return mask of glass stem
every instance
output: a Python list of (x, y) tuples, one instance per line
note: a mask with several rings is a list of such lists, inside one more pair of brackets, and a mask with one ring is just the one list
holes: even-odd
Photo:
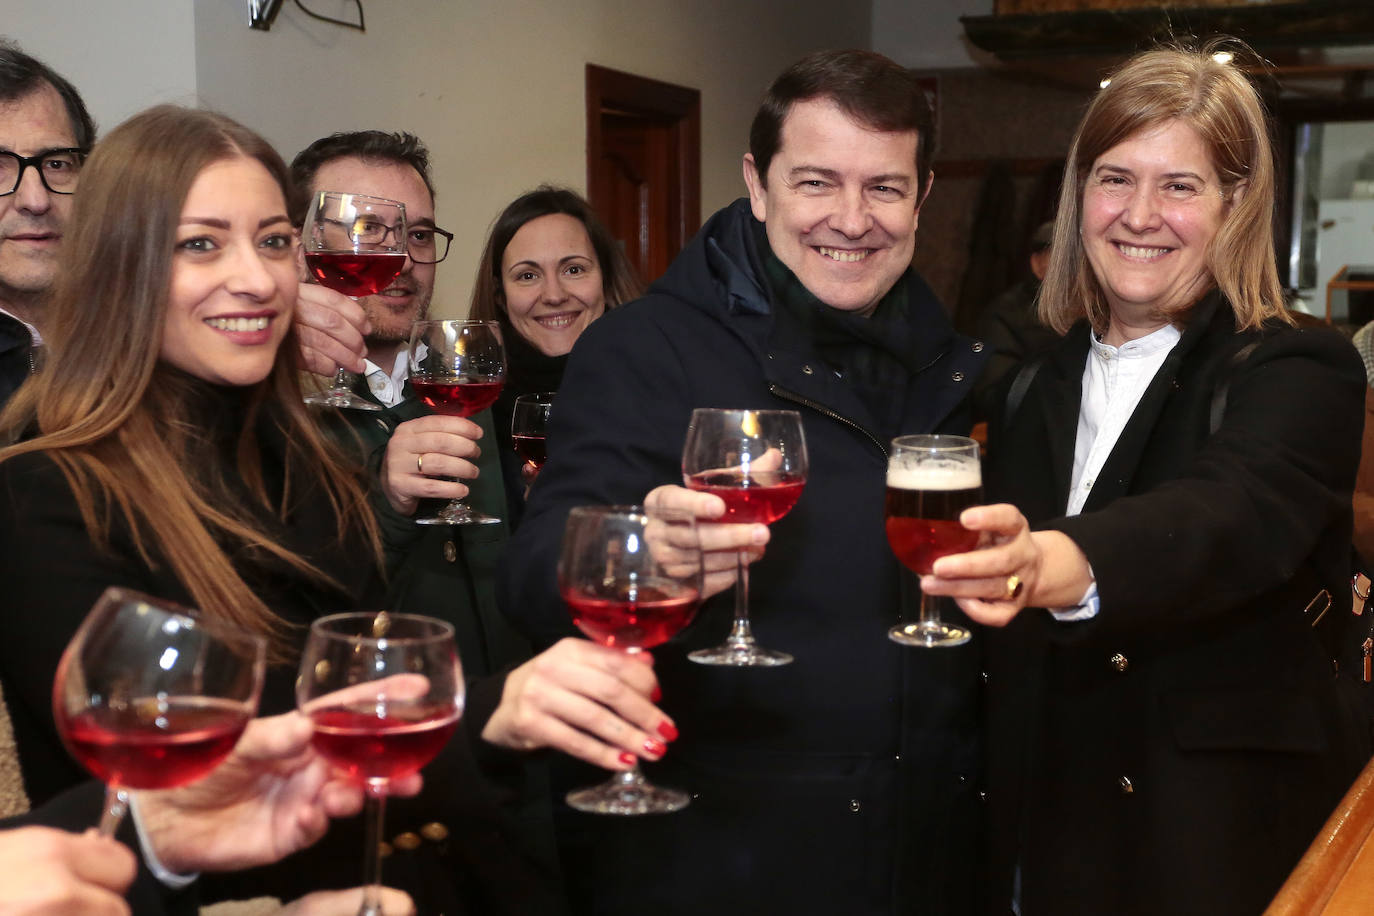
[(737, 555), (737, 580), (735, 594), (735, 603), (734, 620), (728, 643), (733, 646), (753, 646), (755, 643), (749, 618), (749, 575), (746, 551), (741, 550)]
[(362, 903), (357, 916), (384, 916), (381, 905), (381, 857), (380, 848), (382, 843), (385, 806), (385, 785), (370, 780), (365, 789), (365, 808), (363, 813), (366, 830), (364, 856), (364, 889)]
[(346, 392), (350, 390), (351, 374), (346, 369), (338, 368), (335, 375), (331, 386), (333, 391), (338, 392)]
[(129, 797), (127, 790), (113, 786), (107, 786), (104, 807), (99, 824), (99, 833), (104, 836), (113, 836), (127, 814)]

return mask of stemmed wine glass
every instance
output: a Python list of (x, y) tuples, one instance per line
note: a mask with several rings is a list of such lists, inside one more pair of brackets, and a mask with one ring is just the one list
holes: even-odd
[(239, 632), (191, 616), (192, 612), (127, 589), (109, 588), (99, 598), (62, 654), (54, 680), (53, 709), (57, 729), (70, 753), (108, 787), (99, 830), (112, 836), (127, 811), (129, 790), (174, 788), (205, 777), (226, 758), (256, 711), (264, 673), (266, 643), (260, 636)]
[(512, 418), (512, 444), (516, 453), (537, 471), (548, 460), (545, 442), (546, 428), (554, 397), (552, 392), (522, 394), (515, 400)]
[[(689, 517), (650, 516), (640, 507), (578, 507), (570, 510), (557, 569), (558, 587), (576, 625), (589, 639), (633, 654), (667, 641), (693, 619), (700, 600), (703, 572), (702, 557), (694, 521)], [(584, 812), (620, 815), (676, 812), (690, 803), (690, 796), (683, 791), (653, 785), (644, 778), (637, 764), (596, 786), (570, 792), (565, 799), (570, 806)]]
[[(436, 413), (467, 418), (492, 405), (500, 395), (505, 379), (505, 359), (499, 324), (494, 321), (448, 319), (417, 321), (413, 324), (409, 346), (409, 382), (415, 394)], [(453, 499), (437, 515), (417, 519), (417, 524), (436, 525), (497, 524), (501, 519), (480, 513), (465, 505), (461, 499)]]
[[(726, 503), (726, 512), (718, 522), (770, 524), (785, 515), (798, 501), (806, 480), (808, 461), (801, 416), (797, 411), (700, 408), (693, 411), (683, 452), (682, 469), (687, 488), (717, 495)], [(689, 652), (688, 659), (701, 664), (736, 666), (779, 666), (794, 661), (790, 654), (758, 646), (753, 636), (749, 619), (748, 552), (739, 551), (733, 629), (725, 642), (714, 648)]]
[[(404, 205), (399, 201), (334, 191), (321, 191), (312, 199), (302, 231), (302, 249), (307, 268), (320, 284), (353, 298), (370, 296), (387, 287), (403, 270), (406, 257), (406, 226)], [(379, 406), (354, 394), (349, 387), (351, 374), (341, 367), (336, 372), (330, 388), (306, 397), (306, 403), (364, 410), (381, 410)]]
[[(931, 575), (934, 562), (941, 557), (971, 550), (978, 545), (979, 534), (962, 527), (957, 520), (964, 509), (981, 503), (980, 443), (970, 438), (948, 435), (908, 435), (893, 440), (886, 480), (885, 526), (889, 544), (900, 562), (918, 575)], [(969, 629), (940, 621), (936, 599), (921, 593), (919, 622), (900, 624), (889, 629), (889, 638), (901, 644), (926, 647), (957, 646), (970, 640)]]
[(439, 753), (455, 730), (464, 705), (464, 683), (451, 624), (432, 618), (383, 612), (358, 612), (332, 615), (313, 621), (301, 661), (296, 687), (297, 707), (314, 722), (313, 747), (335, 766), (363, 783), (365, 794), (365, 892), (359, 916), (381, 916), (380, 894), (381, 872), (380, 850), (386, 797), (389, 781), (416, 773)]

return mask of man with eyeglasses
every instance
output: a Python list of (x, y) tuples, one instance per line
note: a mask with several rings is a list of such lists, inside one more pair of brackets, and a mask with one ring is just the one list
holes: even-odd
[[(357, 300), (367, 320), (365, 368), (338, 360), (343, 369), (365, 369), (352, 390), (383, 408), (380, 412), (324, 408), (344, 443), (359, 442), (374, 470), (384, 462), (388, 444), (424, 441), (425, 458), (440, 452), (469, 462), (475, 475), (462, 474), (470, 506), (499, 517), (506, 504), (490, 409), (468, 419), (432, 414), (408, 386), (408, 344), (412, 322), (428, 315), (437, 265), (447, 256), (452, 235), (437, 226), (427, 148), (412, 134), (370, 130), (333, 134), (311, 143), (291, 162), (295, 196), (290, 205), (292, 220), (301, 226), (312, 197), (320, 191), (340, 191), (398, 200), (406, 206), (408, 257), (400, 274), (383, 292)], [(419, 798), (387, 801), (387, 884), (410, 892), (420, 912), (560, 912), (542, 759), (502, 759), (493, 773), (483, 751), (475, 754), (461, 733), (426, 770), (434, 775)], [(377, 510), (390, 548), (410, 537), (408, 544), (390, 565), (386, 609), (439, 617), (453, 623), (466, 679), (472, 684), (468, 704), (477, 722), (486, 701), (481, 683), (500, 685), (503, 678), (487, 678), (531, 657), (529, 647), (498, 612), (494, 587), (495, 565), (508, 537), (507, 524), (423, 527), (381, 505)], [(331, 310), (350, 323), (354, 302), (318, 284), (304, 284), (297, 307), (315, 314), (307, 324), (324, 328)], [(314, 860), (264, 878), (262, 888), (280, 892), (300, 889), (282, 881), (308, 883), (316, 878)], [(351, 850), (363, 839), (346, 835), (353, 825), (337, 824), (323, 850)], [(321, 364), (311, 370), (332, 375), (336, 364), (319, 354)], [(417, 471), (414, 458), (407, 458), (410, 477)], [(413, 456), (409, 445), (397, 450)]]
[(39, 61), (0, 41), (0, 405), (23, 382), (39, 361), (43, 299), (56, 276), (58, 251), (83, 162), (95, 139), (95, 125), (73, 85)]

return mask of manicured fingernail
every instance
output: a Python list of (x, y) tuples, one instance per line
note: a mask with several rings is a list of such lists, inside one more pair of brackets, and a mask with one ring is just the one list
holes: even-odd
[(647, 753), (655, 757), (660, 757), (666, 753), (667, 748), (665, 744), (653, 738), (648, 738), (644, 743), (644, 748)]
[(630, 766), (634, 765), (637, 757), (629, 752), (621, 752), (618, 756), (618, 761), (625, 765)]
[(657, 703), (661, 700), (662, 696), (661, 688), (657, 685), (655, 685), (652, 690), (650, 696), (651, 702)]
[(657, 731), (666, 741), (671, 742), (677, 739), (679, 733), (677, 728), (672, 724), (665, 720), (658, 725)]

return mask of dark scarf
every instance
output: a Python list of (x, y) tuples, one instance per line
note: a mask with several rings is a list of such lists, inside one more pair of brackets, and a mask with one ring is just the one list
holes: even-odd
[(763, 224), (755, 223), (755, 239), (776, 310), (775, 321), (787, 325), (812, 344), (820, 358), (853, 388), (878, 425), (875, 431), (887, 438), (899, 436), (905, 411), (905, 396), (910, 376), (919, 370), (916, 332), (909, 321), (907, 274), (902, 275), (868, 318), (828, 306), (811, 293), (769, 247)]
[(506, 380), (499, 398), (492, 408), (496, 431), (503, 447), (511, 451), (511, 422), (516, 398), (523, 394), (557, 391), (560, 386), (568, 355), (550, 357), (544, 354), (521, 335), (511, 324), (507, 316), (503, 314), (499, 317), (507, 364)]

